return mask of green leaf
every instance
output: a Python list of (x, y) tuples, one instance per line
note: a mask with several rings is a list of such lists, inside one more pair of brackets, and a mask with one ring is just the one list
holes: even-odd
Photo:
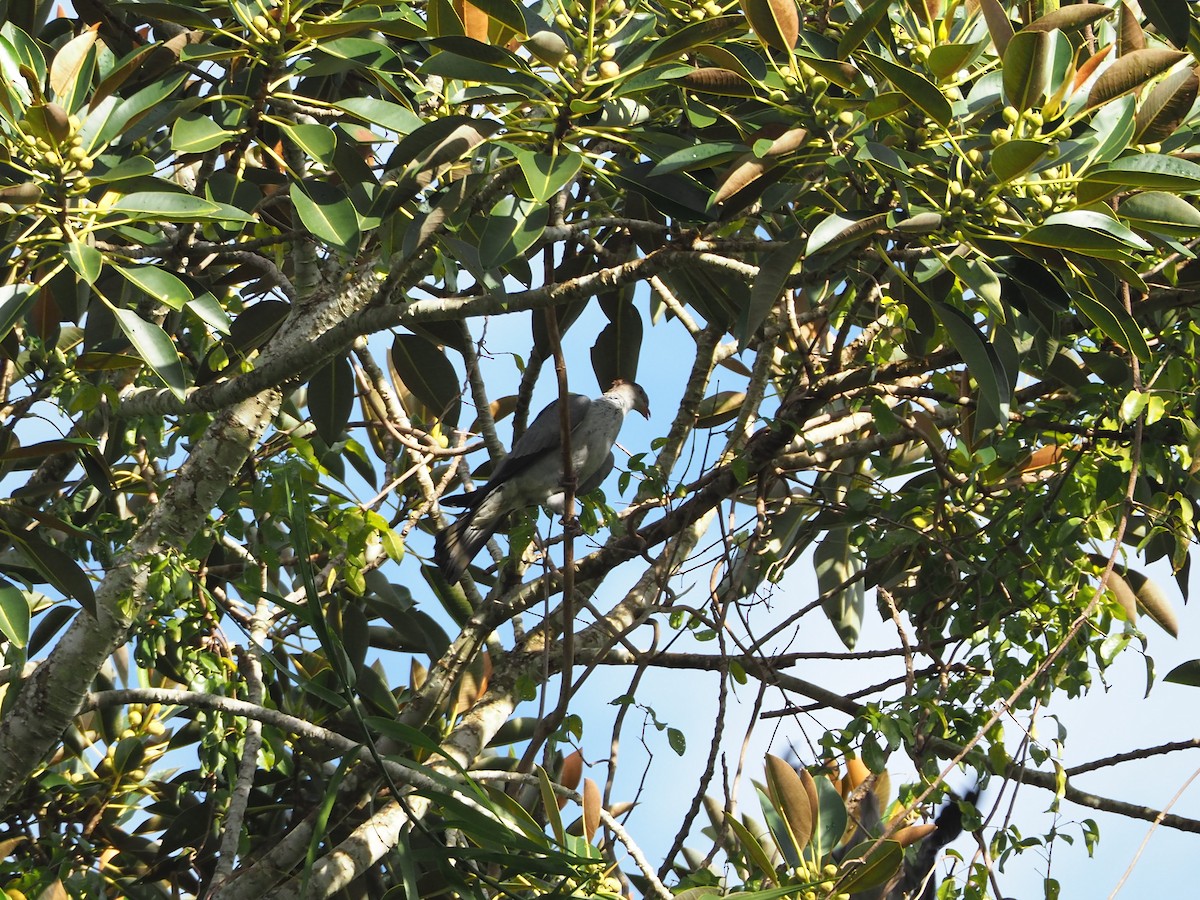
[(134, 126), (141, 119), (170, 96), (190, 75), (190, 71), (170, 71), (127, 99), (119, 100), (114, 96), (108, 97), (98, 105), (93, 105), (79, 131), (83, 148), (95, 153), (107, 147), (111, 142)]
[(336, 134), (327, 126), (315, 123), (297, 124), (282, 122), (280, 124), (286, 136), (310, 158), (327, 166), (331, 165), (337, 142)]
[(1184, 685), (1200, 687), (1200, 659), (1194, 659), (1178, 665), (1174, 668), (1164, 677), (1163, 681)]
[(152, 298), (177, 311), (182, 309), (192, 298), (192, 292), (178, 277), (162, 269), (152, 265), (142, 265), (134, 267), (117, 266), (112, 266), (127, 280)]
[(335, 103), (336, 107), (369, 123), (377, 125), (400, 136), (407, 135), (421, 127), (423, 123), (418, 116), (406, 107), (388, 101), (367, 97), (352, 97)]
[(391, 349), (391, 364), (406, 388), (440, 421), (452, 428), (457, 424), (461, 409), (460, 379), (447, 356), (436, 344), (418, 334), (400, 334), (395, 337)]
[(248, 222), (256, 221), (253, 217), (233, 207), (184, 193), (162, 192), (137, 192), (122, 195), (107, 211), (139, 221), (202, 222), (208, 220), (228, 220)]
[(684, 734), (679, 728), (669, 727), (666, 729), (669, 746), (679, 756), (683, 756), (686, 751), (686, 738)]
[(834, 212), (828, 215), (811, 230), (803, 253), (806, 257), (828, 250), (838, 245), (877, 233), (886, 225), (887, 214), (862, 211)]
[(904, 851), (900, 844), (895, 841), (885, 841), (876, 848), (874, 841), (869, 840), (856, 845), (847, 852), (841, 864), (842, 870), (850, 869), (850, 874), (838, 882), (838, 890), (850, 894), (864, 892), (887, 882), (899, 868), (904, 858)]
[(556, 155), (546, 153), (515, 149), (514, 153), (530, 192), (530, 198), (539, 203), (545, 203), (570, 183), (582, 167), (582, 154), (571, 152), (561, 152)]
[(96, 248), (77, 240), (72, 240), (64, 246), (64, 255), (68, 264), (79, 277), (89, 284), (94, 284), (102, 269), (103, 263), (103, 256)]
[(1043, 31), (1024, 29), (1012, 37), (1003, 55), (1003, 89), (1008, 102), (1020, 112), (1037, 105), (1043, 97), (1048, 79), (1047, 64), (1051, 42), (1049, 34)]
[(37, 295), (32, 286), (27, 284), (0, 285), (0, 338), (5, 337), (21, 319), (32, 305)]
[(1200, 164), (1187, 160), (1161, 154), (1143, 153), (1117, 159), (1102, 167), (1095, 167), (1088, 172), (1085, 181), (1089, 183), (1098, 183), (1124, 189), (1137, 188), (1170, 190), (1182, 192), (1200, 192)]
[(786, 284), (804, 251), (804, 241), (794, 240), (780, 246), (766, 256), (751, 286), (750, 301), (743, 317), (739, 317), (738, 328), (736, 334), (739, 352), (743, 350), (783, 294)]
[(206, 292), (190, 299), (186, 305), (189, 310), (215, 331), (223, 335), (229, 335), (231, 328), (231, 321), (228, 315), (213, 294)]
[(1125, 310), (1114, 305), (1104, 304), (1084, 291), (1077, 291), (1073, 296), (1073, 302), (1080, 312), (1089, 319), (1106, 335), (1132, 353), (1145, 364), (1151, 360), (1151, 352), (1141, 330)]
[(204, 153), (218, 148), (237, 137), (237, 132), (227, 131), (207, 116), (185, 116), (174, 121), (171, 132), (171, 148), (178, 153)]
[(1019, 239), (1022, 243), (1099, 255), (1113, 255), (1119, 258), (1126, 256), (1130, 248), (1148, 252), (1152, 247), (1128, 228), (1110, 216), (1090, 210), (1074, 209), (1047, 217), (1043, 224), (1031, 230)]
[(1121, 218), (1129, 220), (1134, 226), (1157, 232), (1185, 238), (1200, 234), (1200, 210), (1176, 194), (1156, 191), (1148, 191), (1123, 199), (1118, 211)]
[(610, 321), (600, 333), (591, 350), (590, 356), (598, 384), (605, 390), (619, 377), (631, 382), (636, 380), (643, 339), (643, 323), (639, 312), (630, 299), (618, 299), (608, 312)]
[(526, 68), (523, 62), (516, 68), (472, 58), (448, 51), (442, 51), (429, 58), (418, 70), (421, 75), (434, 75), (467, 82), (475, 82), (487, 86), (499, 86), (513, 90), (523, 96), (531, 98), (542, 98), (550, 92), (550, 85), (537, 76), (522, 70)]
[(948, 125), (953, 116), (953, 111), (950, 103), (937, 86), (918, 73), (878, 56), (871, 54), (863, 54), (864, 61), (882, 77), (889, 81), (920, 109), (941, 125)]
[(748, 862), (753, 863), (762, 875), (774, 875), (775, 869), (758, 839), (735, 817), (726, 815), (725, 822), (732, 830)]
[(990, 163), (992, 169), (1001, 183), (1007, 183), (1029, 171), (1038, 161), (1042, 159), (1050, 148), (1049, 144), (1040, 141), (1023, 139), (1015, 139), (1000, 145), (992, 151)]
[(976, 430), (985, 430), (1008, 420), (1010, 396), (1009, 379), (994, 348), (983, 336), (976, 325), (966, 314), (955, 308), (941, 303), (931, 303), (931, 308), (945, 330), (950, 343), (963, 359), (979, 388), (979, 406), (976, 422)]
[(848, 819), (848, 813), (839, 791), (828, 778), (822, 777), (815, 779), (817, 788), (819, 811), (813, 844), (816, 858), (820, 859), (833, 850), (841, 840), (845, 832)]
[(186, 381), (178, 353), (171, 339), (158, 325), (148, 322), (129, 309), (117, 308), (112, 310), (120, 327), (139, 355), (180, 400), (184, 400)]
[(673, 60), (696, 47), (715, 42), (732, 33), (739, 27), (744, 28), (742, 16), (727, 15), (710, 18), (689, 24), (668, 34), (660, 40), (654, 40), (650, 54), (644, 63), (648, 66), (667, 60)]
[(357, 246), (360, 236), (358, 215), (351, 200), (341, 188), (326, 181), (307, 178), (302, 185), (295, 184), (291, 193), (292, 200), (300, 220), (315, 238), (337, 247), (350, 250)]
[(0, 632), (14, 645), (19, 648), (25, 647), (29, 639), (31, 615), (29, 602), (24, 592), (12, 585), (0, 585)]
[(865, 586), (862, 578), (855, 578), (862, 570), (862, 560), (857, 550), (850, 542), (850, 530), (847, 525), (830, 529), (814, 550), (813, 559), (818, 589), (823, 599), (823, 608), (845, 646), (852, 651), (860, 634), (865, 607)]
[(849, 25), (843, 33), (838, 45), (837, 54), (838, 59), (847, 59), (869, 34), (877, 28), (891, 6), (890, 0), (875, 0), (860, 13)]
[(92, 616), (96, 615), (95, 595), (89, 578), (73, 557), (58, 547), (48, 543), (33, 533), (26, 532), (13, 538), (26, 552), (46, 580), (65, 595), (72, 597)]
[(1177, 47), (1183, 47), (1187, 45), (1192, 16), (1190, 5), (1173, 0), (1140, 0), (1139, 4), (1148, 20)]
[(339, 440), (344, 432), (352, 412), (355, 393), (354, 371), (347, 356), (339, 356), (330, 360), (316, 371), (308, 383), (308, 409), (317, 434), (330, 447)]
[(496, 203), (489, 213), (479, 241), (480, 264), (487, 270), (498, 269), (525, 253), (541, 236), (549, 220), (549, 209), (546, 204), (523, 200), (513, 196), (506, 196)]
[(945, 79), (968, 67), (983, 49), (984, 41), (967, 44), (952, 43), (944, 44), (938, 44), (930, 49), (927, 64), (929, 70), (939, 77)]

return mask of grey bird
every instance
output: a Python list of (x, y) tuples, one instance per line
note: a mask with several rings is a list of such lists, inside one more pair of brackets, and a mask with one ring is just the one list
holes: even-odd
[[(465, 513), (436, 536), (434, 560), (450, 583), (458, 582), (469, 565), (510, 512), (535, 505), (546, 505), (559, 515), (564, 511), (563, 464), (559, 400), (555, 400), (539, 413), (508, 454), (497, 465), (489, 481), (477, 491), (441, 500), (444, 505), (466, 507)], [(637, 411), (648, 419), (650, 414), (648, 398), (641, 385), (617, 379), (606, 393), (595, 400), (576, 393), (567, 395), (572, 461), (577, 481), (577, 496), (598, 488), (615, 464), (611, 450), (629, 411)]]

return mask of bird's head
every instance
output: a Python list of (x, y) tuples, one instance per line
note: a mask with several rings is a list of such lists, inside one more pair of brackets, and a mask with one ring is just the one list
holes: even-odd
[(613, 382), (610, 392), (617, 392), (623, 395), (627, 402), (628, 409), (638, 412), (647, 419), (651, 418), (648, 397), (645, 391), (639, 384), (622, 379), (618, 379)]

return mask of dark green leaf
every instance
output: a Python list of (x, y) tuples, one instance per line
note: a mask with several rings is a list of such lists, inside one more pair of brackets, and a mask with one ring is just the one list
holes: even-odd
[(783, 294), (787, 282), (804, 251), (804, 241), (795, 240), (785, 244), (765, 257), (751, 286), (750, 301), (745, 316), (739, 319), (738, 331), (735, 336), (738, 340), (739, 350), (744, 349), (754, 334)]
[(610, 322), (601, 332), (591, 350), (591, 362), (599, 384), (604, 391), (618, 378), (635, 382), (638, 369), (643, 335), (643, 326), (640, 314), (630, 300), (619, 300), (610, 316)]
[(429, 340), (416, 334), (400, 334), (395, 337), (391, 350), (391, 364), (407, 389), (440, 421), (444, 422), (448, 428), (452, 428), (458, 423), (461, 407), (460, 380), (453, 366), (442, 350)]
[(318, 436), (328, 445), (333, 445), (340, 439), (346, 427), (353, 408), (355, 390), (353, 369), (347, 357), (339, 356), (332, 359), (315, 372), (308, 384), (308, 409)]
[(21, 319), (32, 305), (37, 296), (31, 285), (24, 284), (0, 285), (0, 337), (6, 336)]
[(1039, 104), (1044, 94), (1047, 82), (1047, 63), (1051, 42), (1049, 33), (1026, 29), (1015, 34), (1010, 41), (1003, 57), (1003, 89), (1009, 104), (1022, 111)]
[(739, 27), (745, 28), (741, 16), (718, 16), (689, 24), (654, 42), (652, 51), (646, 61), (646, 65), (674, 59), (698, 46), (711, 43), (734, 32)]
[(838, 45), (837, 55), (839, 59), (847, 59), (869, 34), (877, 28), (891, 6), (890, 0), (876, 0), (865, 8), (857, 18), (853, 20), (843, 33)]
[(1010, 401), (1009, 388), (1010, 381), (993, 347), (984, 337), (977, 326), (967, 315), (956, 308), (940, 303), (932, 303), (931, 308), (946, 332), (949, 342), (964, 360), (979, 389), (979, 408), (976, 423), (977, 430), (984, 430), (1007, 421)]
[(948, 125), (954, 115), (950, 102), (942, 93), (939, 88), (922, 75), (881, 57), (871, 54), (863, 54), (864, 61), (881, 76), (889, 81), (919, 108), (941, 125)]
[(140, 221), (154, 221), (164, 219), (171, 222), (197, 222), (215, 219), (234, 219), (238, 221), (253, 222), (253, 217), (225, 205), (183, 193), (157, 192), (137, 192), (123, 195), (109, 208), (109, 212)]
[(24, 533), (15, 539), (25, 549), (29, 556), (45, 579), (65, 595), (72, 597), (91, 615), (96, 616), (96, 605), (94, 591), (87, 575), (71, 555), (31, 533)]
[(840, 842), (845, 832), (848, 816), (846, 808), (839, 791), (827, 777), (815, 778), (817, 788), (819, 811), (817, 825), (814, 835), (814, 850), (818, 859), (822, 858)]
[(1200, 210), (1177, 195), (1165, 192), (1150, 191), (1133, 195), (1123, 200), (1119, 208), (1119, 216), (1128, 220), (1136, 227), (1142, 227), (1148, 230), (1181, 237), (1190, 237), (1200, 234)]
[(330, 165), (337, 142), (336, 134), (327, 126), (319, 124), (302, 124), (280, 123), (288, 138), (310, 158), (325, 165)]
[(864, 892), (887, 882), (899, 868), (904, 858), (904, 851), (900, 844), (895, 841), (885, 841), (876, 848), (874, 841), (865, 841), (847, 851), (842, 864), (843, 870), (853, 866), (848, 876), (838, 882), (838, 889), (847, 893), (855, 893)]
[(1194, 659), (1178, 665), (1174, 668), (1164, 677), (1163, 681), (1184, 685), (1200, 687), (1200, 659)]
[(103, 255), (93, 247), (77, 240), (66, 243), (64, 250), (64, 255), (71, 269), (82, 279), (89, 284), (94, 284), (102, 269), (103, 263)]
[(991, 168), (1001, 183), (1006, 183), (1028, 172), (1038, 161), (1042, 159), (1050, 148), (1049, 144), (1034, 140), (1017, 139), (1006, 142), (995, 148), (991, 155)]
[(1179, 0), (1140, 0), (1139, 4), (1147, 19), (1178, 48), (1187, 45), (1192, 16), (1190, 4), (1177, 2)]
[(865, 586), (862, 578), (856, 578), (863, 568), (860, 553), (850, 542), (850, 529), (845, 525), (830, 530), (814, 550), (813, 559), (818, 589), (823, 598), (823, 608), (841, 639), (848, 649), (853, 649), (860, 634), (865, 607)]

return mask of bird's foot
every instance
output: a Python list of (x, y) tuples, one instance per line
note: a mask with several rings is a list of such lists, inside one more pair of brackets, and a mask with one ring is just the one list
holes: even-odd
[(577, 517), (573, 516), (569, 517), (564, 516), (561, 522), (563, 528), (564, 536), (577, 537), (583, 536), (584, 532)]

